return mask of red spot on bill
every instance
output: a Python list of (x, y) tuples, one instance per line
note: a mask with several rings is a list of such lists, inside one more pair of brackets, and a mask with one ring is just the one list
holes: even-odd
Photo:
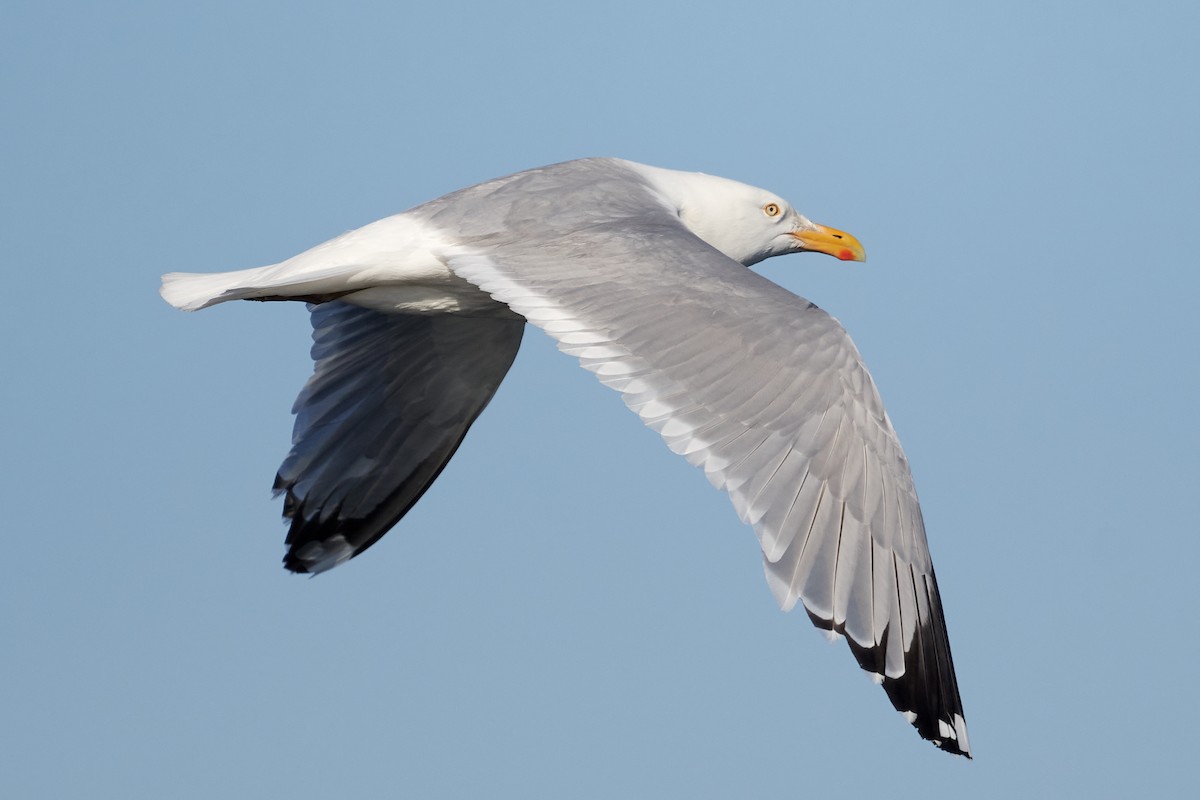
[(841, 260), (855, 260), (855, 255), (848, 249), (842, 249), (837, 253), (837, 257)]

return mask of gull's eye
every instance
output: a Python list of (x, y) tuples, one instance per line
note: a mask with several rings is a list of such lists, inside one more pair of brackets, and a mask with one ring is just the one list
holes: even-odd
[(774, 218), (779, 216), (781, 212), (781, 208), (778, 204), (771, 202), (773, 203), (767, 203), (763, 208), (763, 212), (769, 217)]

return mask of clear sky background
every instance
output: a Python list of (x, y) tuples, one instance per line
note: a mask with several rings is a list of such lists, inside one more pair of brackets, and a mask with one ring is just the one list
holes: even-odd
[[(416, 797), (859, 797), (1178, 796), (1195, 789), (1197, 620), (1200, 278), (1193, 238), (1200, 209), (1198, 3), (525, 3), (518, 11), (492, 3), (8, 3), (0, 20), (0, 221), (5, 289), (2, 447), (5, 577), (0, 582), (0, 795), (13, 798)], [(283, 528), (268, 489), (291, 436), (290, 404), (310, 371), (308, 318), (302, 306), (233, 304), (186, 316), (156, 296), (161, 272), (228, 270), (278, 261), (334, 235), (460, 187), (520, 169), (587, 155), (610, 155), (735, 178), (779, 192), (812, 218), (856, 233), (871, 258), (864, 266), (813, 255), (771, 260), (760, 271), (839, 317), (869, 363), (914, 467), (944, 600), (976, 761), (952, 758), (920, 740), (840, 645), (828, 646), (801, 613), (780, 614), (763, 581), (757, 544), (725, 499), (541, 332), (530, 331), (514, 369), (448, 469), (403, 523), (364, 556), (312, 581), (281, 570)]]

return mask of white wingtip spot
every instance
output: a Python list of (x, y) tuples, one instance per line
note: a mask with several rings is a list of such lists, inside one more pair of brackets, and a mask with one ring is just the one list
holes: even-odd
[(959, 714), (955, 714), (954, 718), (955, 738), (959, 745), (959, 748), (966, 754), (970, 755), (971, 749), (968, 737), (964, 718)]

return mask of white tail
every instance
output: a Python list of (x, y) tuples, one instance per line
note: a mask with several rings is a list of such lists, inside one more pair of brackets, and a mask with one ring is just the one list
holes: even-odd
[(187, 273), (170, 273), (163, 276), (160, 294), (171, 306), (188, 311), (194, 311), (228, 300), (244, 299), (262, 294), (262, 287), (256, 284), (271, 267), (262, 267), (230, 272), (209, 274)]

